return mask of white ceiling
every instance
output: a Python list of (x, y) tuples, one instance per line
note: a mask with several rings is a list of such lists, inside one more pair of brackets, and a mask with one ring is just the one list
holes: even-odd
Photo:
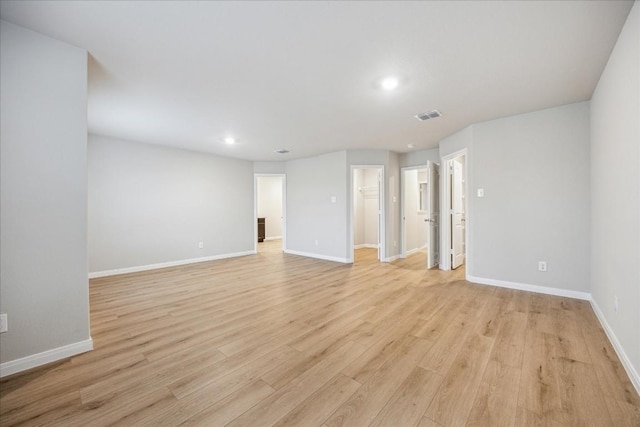
[[(515, 1), (333, 2), (43, 1), (1, 1), (1, 18), (89, 50), (89, 130), (94, 133), (254, 160), (284, 160), (344, 149), (367, 148), (407, 152), (407, 144), (415, 144), (414, 150), (436, 147), (439, 140), (472, 123), (589, 99), (631, 7), (630, 1)], [(378, 81), (387, 74), (401, 77), (401, 85), (395, 92), (383, 92)], [(439, 108), (444, 117), (419, 123), (414, 114)], [(239, 140), (235, 146), (227, 146), (220, 140), (230, 134)], [(280, 156), (272, 151), (283, 146), (292, 153)]]

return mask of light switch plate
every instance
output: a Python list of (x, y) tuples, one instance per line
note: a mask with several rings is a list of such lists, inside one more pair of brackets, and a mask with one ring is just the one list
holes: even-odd
[(482, 198), (480, 197), (484, 197), (484, 188), (478, 188), (477, 191), (477, 197)]

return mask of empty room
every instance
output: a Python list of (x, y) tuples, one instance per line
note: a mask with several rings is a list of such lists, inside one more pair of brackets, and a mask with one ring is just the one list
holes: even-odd
[(481, 1), (0, 1), (0, 426), (319, 426), (640, 426), (640, 3), (627, 0)]

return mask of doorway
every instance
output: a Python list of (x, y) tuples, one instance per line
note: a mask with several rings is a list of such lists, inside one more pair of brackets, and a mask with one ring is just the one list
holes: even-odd
[(419, 256), (424, 259), (419, 263), (428, 268), (433, 268), (440, 263), (439, 224), (440, 210), (439, 205), (439, 165), (429, 161), (425, 166), (403, 168), (401, 178), (401, 192), (402, 196), (401, 213), (401, 256), (405, 258), (412, 255)]
[(352, 217), (351, 226), (352, 230), (351, 235), (351, 261), (355, 262), (359, 259), (376, 259), (383, 262), (384, 256), (384, 208), (383, 204), (384, 196), (384, 167), (377, 166), (351, 166), (352, 185), (351, 192), (351, 205)]
[(286, 247), (285, 239), (286, 233), (285, 208), (285, 174), (255, 174), (255, 181), (254, 238), (256, 252), (283, 251)]
[(467, 199), (467, 153), (465, 149), (442, 158), (444, 169), (442, 190), (443, 194), (442, 219), (442, 250), (441, 265), (443, 270), (455, 269), (465, 266), (467, 259), (467, 242), (468, 238), (467, 221), (468, 204)]

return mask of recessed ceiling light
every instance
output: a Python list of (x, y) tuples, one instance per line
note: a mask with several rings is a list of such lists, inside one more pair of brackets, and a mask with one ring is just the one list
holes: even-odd
[(414, 148), (416, 146), (413, 144), (409, 144), (406, 146), (410, 149)]
[(389, 76), (390, 77), (385, 77), (381, 82), (381, 86), (384, 90), (389, 91), (393, 90), (397, 88), (399, 84), (399, 81), (397, 77)]
[(274, 150), (275, 153), (280, 154), (285, 154), (289, 153), (289, 150), (282, 148)]
[(229, 145), (232, 145), (236, 143), (236, 140), (232, 137), (225, 137), (224, 140), (225, 143)]

